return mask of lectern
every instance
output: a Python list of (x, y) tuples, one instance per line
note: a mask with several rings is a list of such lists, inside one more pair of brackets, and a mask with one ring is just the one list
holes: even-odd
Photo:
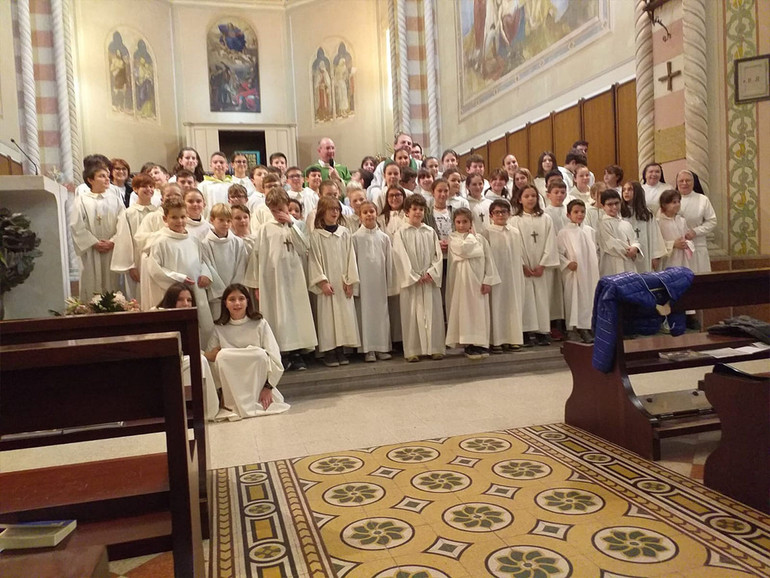
[(35, 260), (34, 270), (25, 282), (4, 294), (5, 319), (14, 319), (49, 316), (48, 309), (60, 311), (64, 308), (64, 302), (70, 295), (66, 208), (68, 191), (46, 176), (0, 176), (0, 206), (15, 212), (24, 213), (31, 222), (31, 228), (41, 240), (39, 248), (43, 254)]

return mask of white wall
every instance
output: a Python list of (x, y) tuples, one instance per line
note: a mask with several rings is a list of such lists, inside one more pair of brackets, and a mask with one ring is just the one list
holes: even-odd
[[(82, 131), (83, 155), (99, 152), (111, 157), (126, 158), (134, 171), (139, 170), (144, 162), (153, 161), (169, 166), (180, 146), (175, 99), (172, 42), (170, 31), (171, 8), (168, 2), (161, 0), (75, 0), (75, 29), (77, 40), (76, 76), (80, 98), (80, 111)], [(158, 121), (141, 120), (112, 111), (106, 48), (116, 27), (129, 27), (140, 33), (148, 41), (155, 58), (156, 79), (156, 106)]]
[[(386, 145), (392, 144), (392, 117), (389, 105), (390, 96), (383, 78), (387, 78), (387, 47), (384, 43), (388, 20), (383, 18), (383, 6), (387, 15), (386, 3), (374, 0), (359, 1), (343, 0), (317, 0), (312, 2), (289, 7), (287, 11), (292, 52), (287, 62), (293, 62), (294, 71), (300, 163), (303, 168), (317, 159), (317, 144), (321, 137), (330, 137), (335, 141), (337, 162), (346, 165), (352, 170), (358, 167), (363, 156), (386, 151)], [(314, 125), (311, 68), (318, 47), (327, 45), (330, 38), (344, 40), (353, 57), (355, 92), (355, 115), (345, 119)], [(330, 60), (335, 56), (327, 53)]]
[(455, 31), (459, 29), (453, 4), (437, 12), (438, 38), (438, 69), (440, 98), (441, 140), (444, 148), (455, 148), (462, 151), (521, 127), (528, 121), (533, 121), (548, 115), (552, 111), (569, 106), (583, 97), (605, 90), (614, 83), (623, 81), (634, 75), (634, 2), (630, 0), (609, 0), (610, 31), (511, 89), (488, 101), (480, 108), (461, 119), (458, 65), (461, 61)]

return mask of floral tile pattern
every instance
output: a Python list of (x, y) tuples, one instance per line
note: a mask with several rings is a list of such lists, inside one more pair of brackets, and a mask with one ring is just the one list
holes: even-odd
[(544, 578), (598, 576), (761, 576), (770, 574), (770, 518), (714, 492), (688, 478), (640, 458), (577, 429), (557, 424), (399, 444), (219, 470), (214, 472), (215, 510), (210, 575), (239, 577), (454, 578), (488, 576), (520, 578)]

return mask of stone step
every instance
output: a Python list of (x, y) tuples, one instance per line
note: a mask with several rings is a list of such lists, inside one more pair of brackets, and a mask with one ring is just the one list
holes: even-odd
[(286, 371), (280, 383), (280, 391), (289, 399), (321, 396), (333, 393), (348, 392), (392, 385), (431, 384), (504, 377), (519, 373), (544, 370), (561, 370), (567, 368), (562, 356), (560, 342), (547, 346), (538, 346), (509, 353), (493, 354), (481, 360), (471, 360), (465, 357), (462, 349), (449, 349), (443, 360), (423, 358), (417, 363), (407, 363), (401, 354), (395, 354), (391, 360), (365, 363), (362, 355), (349, 355), (350, 365), (331, 368), (324, 366), (320, 359), (309, 363), (307, 371)]

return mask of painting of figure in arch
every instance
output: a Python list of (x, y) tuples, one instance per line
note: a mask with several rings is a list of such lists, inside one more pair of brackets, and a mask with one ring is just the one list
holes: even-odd
[(354, 113), (355, 108), (354, 93), (354, 74), (355, 70), (352, 65), (352, 57), (347, 48), (344, 42), (340, 42), (336, 55), (333, 61), (333, 85), (335, 116), (338, 118), (346, 118)]
[(333, 119), (334, 113), (332, 98), (332, 82), (330, 73), (331, 69), (330, 62), (325, 53), (324, 48), (318, 48), (316, 57), (311, 66), (313, 92), (314, 118), (316, 122), (327, 122)]
[(155, 119), (157, 115), (156, 111), (155, 78), (154, 60), (150, 54), (145, 40), (140, 39), (137, 44), (137, 48), (133, 56), (134, 88), (135, 86), (136, 113), (138, 117), (148, 119)]
[(215, 112), (261, 112), (258, 58), (258, 44), (256, 35), (252, 27), (245, 20), (234, 17), (220, 18), (211, 26), (207, 35), (207, 43), (210, 101), (210, 111)]
[(112, 40), (108, 46), (107, 53), (109, 68), (110, 90), (113, 110), (133, 115), (133, 97), (131, 67), (131, 63), (128, 50), (124, 44), (122, 34), (116, 30), (112, 36)]
[(608, 0), (456, 0), (460, 29), (457, 36), (461, 55), (461, 77), (462, 101), (467, 102), (487, 92), (498, 91), (524, 79), (533, 73), (545, 68), (557, 59), (582, 46), (607, 27)]

